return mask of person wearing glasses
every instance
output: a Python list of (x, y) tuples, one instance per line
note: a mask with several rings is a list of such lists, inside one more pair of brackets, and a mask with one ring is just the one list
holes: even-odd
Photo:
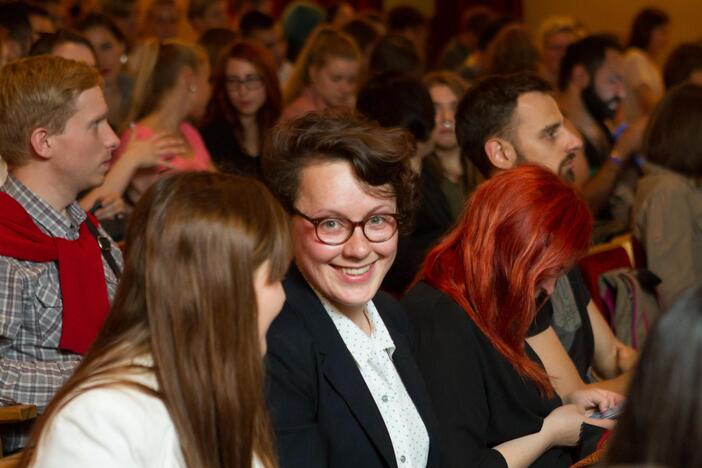
[(213, 96), (208, 106), (207, 113), (201, 129), (201, 133), (215, 164), (220, 171), (258, 178), (262, 178), (260, 157), (264, 137), (278, 120), (281, 110), (281, 95), (273, 57), (265, 48), (253, 42), (240, 42), (235, 44), (227, 51), (215, 70)]
[(326, 111), (307, 114), (275, 128), (263, 157), (264, 174), (270, 187), (291, 215), (294, 264), (283, 283), (287, 298), (280, 316), (272, 324), (268, 334), (267, 377), (267, 397), (279, 451), (280, 467), (336, 467), (441, 467), (435, 421), (426, 390), (410, 351), (407, 319), (400, 303), (378, 290), (397, 252), (398, 233), (411, 225), (416, 178), (409, 164), (413, 149), (412, 139), (403, 129), (383, 129), (351, 111)]

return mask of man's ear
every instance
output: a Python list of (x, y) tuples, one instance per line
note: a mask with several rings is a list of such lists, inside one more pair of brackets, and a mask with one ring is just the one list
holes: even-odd
[(487, 140), (484, 146), (484, 150), (492, 165), (497, 169), (504, 170), (510, 169), (516, 166), (517, 162), (517, 154), (512, 144), (501, 138), (494, 137)]
[(589, 86), (590, 82), (590, 76), (588, 72), (582, 64), (578, 64), (573, 68), (571, 78), (571, 83), (581, 90)]
[(30, 144), (34, 153), (41, 159), (49, 159), (52, 157), (54, 149), (54, 141), (51, 135), (47, 129), (39, 126), (38, 128), (34, 129), (30, 135)]

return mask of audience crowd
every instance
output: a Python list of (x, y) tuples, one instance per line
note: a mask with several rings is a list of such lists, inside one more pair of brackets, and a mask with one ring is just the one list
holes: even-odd
[[(702, 320), (702, 41), (679, 44), (668, 54), (671, 19), (663, 9), (645, 8), (633, 16), (627, 37), (591, 30), (569, 15), (544, 18), (537, 30), (483, 5), (461, 11), (457, 34), (437, 52), (429, 47), (431, 20), (414, 7), (399, 5), (385, 12), (355, 8), (348, 2), (291, 1), (278, 16), (270, 1), (177, 0), (94, 0), (89, 2), (0, 0), (0, 411), (35, 406), (39, 417), (0, 421), (1, 451), (21, 467), (113, 467), (366, 468), (474, 467), (701, 466), (702, 413), (696, 385), (702, 380), (698, 357)], [(595, 256), (605, 269), (592, 271)]]

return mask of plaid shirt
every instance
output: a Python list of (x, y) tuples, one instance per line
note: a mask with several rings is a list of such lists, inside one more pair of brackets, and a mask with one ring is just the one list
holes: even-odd
[[(16, 403), (35, 404), (41, 412), (57, 390), (72, 373), (79, 362), (80, 355), (58, 349), (62, 326), (62, 302), (57, 261), (39, 263), (0, 256), (0, 404)], [(78, 239), (80, 225), (86, 218), (86, 214), (76, 202), (68, 206), (64, 216), (13, 177), (9, 176), (1, 189), (21, 204), (41, 231), (51, 236), (74, 240)], [(10, 427), (7, 431), (3, 426), (2, 434), (5, 451), (12, 451), (22, 447), (26, 440), (25, 427)], [(117, 287), (117, 279), (103, 256), (103, 265), (109, 298), (113, 297)], [(113, 244), (112, 254), (118, 264), (122, 264), (121, 251)]]

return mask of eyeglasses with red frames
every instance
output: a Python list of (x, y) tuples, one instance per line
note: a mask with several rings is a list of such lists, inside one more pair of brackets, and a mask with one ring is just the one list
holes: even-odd
[(399, 220), (399, 215), (396, 213), (375, 213), (368, 216), (364, 219), (360, 221), (352, 221), (346, 218), (335, 216), (329, 216), (317, 218), (313, 218), (308, 216), (293, 207), (292, 210), (293, 214), (298, 215), (315, 226), (315, 233), (319, 241), (328, 245), (341, 245), (350, 239), (356, 227), (361, 227), (363, 233), (367, 240), (374, 243), (378, 243), (386, 241), (393, 237), (398, 230)]

